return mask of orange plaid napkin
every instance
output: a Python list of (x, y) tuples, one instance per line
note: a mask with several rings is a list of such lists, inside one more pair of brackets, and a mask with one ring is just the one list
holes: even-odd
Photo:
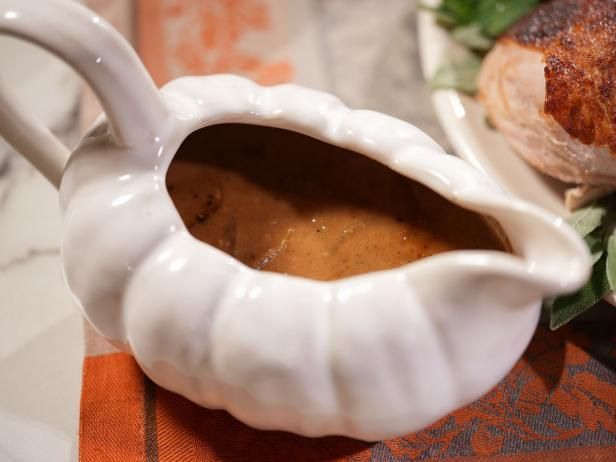
[(158, 387), (145, 377), (131, 356), (118, 352), (86, 357), (84, 365), (79, 437), (79, 452), (81, 461), (156, 462), (267, 461), (404, 461), (427, 460), (528, 462), (533, 461), (615, 461), (616, 455), (616, 338), (607, 325), (590, 324), (560, 329), (556, 333), (540, 327), (524, 356), (509, 375), (491, 392), (479, 401), (444, 418), (426, 430), (397, 439), (371, 444), (340, 437), (310, 439), (282, 432), (268, 432), (255, 430), (239, 422), (225, 412), (206, 410), (177, 395)]
[[(493, 461), (616, 461), (616, 330), (607, 323), (590, 323), (564, 328), (554, 333), (540, 327), (524, 356), (506, 378), (484, 398), (444, 418), (426, 430), (394, 440), (371, 444), (340, 437), (309, 439), (286, 433), (258, 431), (244, 425), (225, 412), (202, 409), (181, 397), (158, 387), (145, 377), (131, 356), (116, 351), (92, 330), (87, 328), (79, 433), (79, 456), (81, 461), (189, 462), (224, 461), (408, 461), (412, 460)], [(280, 0), (139, 0), (133, 17), (126, 1), (90, 0), (90, 4), (128, 34), (129, 18), (135, 17), (137, 26), (136, 44), (145, 62), (159, 85), (178, 75), (231, 72), (247, 75), (263, 83), (277, 83), (292, 79), (297, 69), (291, 50), (281, 46), (288, 38), (288, 2)], [(84, 100), (86, 117), (94, 112), (92, 101), (87, 95)]]

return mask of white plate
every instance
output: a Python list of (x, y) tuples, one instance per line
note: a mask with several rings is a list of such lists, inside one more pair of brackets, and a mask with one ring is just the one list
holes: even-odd
[[(432, 93), (432, 100), (438, 118), (457, 155), (496, 180), (510, 194), (538, 205), (560, 216), (567, 217), (570, 212), (565, 208), (564, 193), (569, 186), (559, 181), (541, 174), (519, 157), (497, 131), (488, 127), (482, 107), (475, 99), (453, 90), (440, 90)], [(436, 23), (435, 16), (427, 11), (419, 11), (418, 22), (419, 50), (424, 77), (428, 79), (434, 74), (440, 65), (456, 57), (460, 51), (460, 47), (452, 41), (447, 32)], [(603, 299), (616, 307), (616, 293), (611, 293)]]
[[(503, 137), (495, 130), (488, 127), (483, 109), (477, 101), (454, 90), (440, 90), (433, 93), (432, 98), (437, 115), (444, 130), (458, 155), (494, 179), (507, 191), (513, 195), (539, 205), (548, 210), (561, 216), (568, 216), (564, 203), (564, 192), (568, 185), (541, 174), (516, 155)], [(433, 75), (441, 64), (450, 60), (458, 53), (459, 48), (450, 38), (446, 31), (437, 25), (433, 13), (421, 11), (418, 18), (419, 45), (423, 72), (426, 79)]]

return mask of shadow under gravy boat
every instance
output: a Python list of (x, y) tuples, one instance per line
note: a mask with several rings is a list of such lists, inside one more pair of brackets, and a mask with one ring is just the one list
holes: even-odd
[[(0, 133), (59, 189), (63, 214), (62, 263), (67, 285), (92, 326), (113, 344), (131, 353), (152, 381), (203, 406), (228, 411), (242, 421), (257, 428), (285, 430), (309, 436), (336, 434), (367, 440), (384, 439), (420, 430), (448, 413), (479, 398), (500, 381), (524, 351), (538, 322), (542, 298), (577, 290), (589, 276), (590, 259), (583, 241), (559, 218), (507, 195), (494, 182), (461, 160), (447, 154), (423, 132), (407, 123), (373, 111), (351, 110), (333, 96), (294, 85), (264, 87), (234, 75), (177, 78), (158, 91), (133, 49), (108, 23), (84, 7), (69, 1), (0, 0), (0, 32), (34, 42), (62, 58), (84, 77), (98, 95), (105, 111), (71, 153), (24, 108), (18, 108), (7, 89), (0, 92)], [(276, 127), (292, 130), (367, 156), (424, 185), (458, 205), (496, 219), (512, 246), (513, 254), (491, 251), (459, 251), (440, 254), (394, 269), (326, 282), (254, 270), (190, 235), (166, 191), (165, 174), (176, 151), (189, 134), (205, 126), (230, 122)]]

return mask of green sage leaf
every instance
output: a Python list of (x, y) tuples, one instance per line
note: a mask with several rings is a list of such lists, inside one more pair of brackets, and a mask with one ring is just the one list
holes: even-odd
[(477, 90), (477, 78), (481, 64), (481, 58), (473, 53), (469, 53), (461, 59), (442, 65), (433, 76), (430, 82), (432, 90), (443, 89), (455, 89), (469, 95), (473, 95)]
[(437, 20), (441, 25), (448, 28), (470, 23), (476, 17), (478, 4), (480, 0), (442, 0), (437, 8), (431, 8), (420, 2), (420, 8), (432, 9), (435, 12)]
[(607, 242), (607, 249), (606, 270), (607, 278), (612, 292), (616, 292), (616, 234), (612, 233)]
[(522, 17), (537, 7), (541, 0), (480, 0), (477, 7), (476, 14), (482, 29), (482, 33), (490, 38), (496, 38), (505, 32)]
[(586, 243), (589, 250), (591, 254), (592, 263), (593, 265), (603, 256), (604, 252), (604, 245), (603, 240), (600, 236), (596, 236), (595, 233), (592, 233), (587, 235), (583, 238)]
[(585, 237), (600, 226), (607, 212), (604, 206), (597, 204), (594, 204), (577, 210), (566, 220), (581, 237)]
[(600, 301), (605, 295), (611, 291), (606, 271), (606, 256), (604, 255), (594, 265), (590, 279), (584, 287), (574, 294), (558, 297), (548, 304), (550, 308), (550, 328), (554, 330), (564, 325), (573, 319), (586, 311)]
[(458, 26), (451, 31), (451, 35), (454, 40), (464, 46), (470, 49), (485, 52), (492, 48), (494, 41), (482, 34), (480, 24), (476, 22), (470, 24)]

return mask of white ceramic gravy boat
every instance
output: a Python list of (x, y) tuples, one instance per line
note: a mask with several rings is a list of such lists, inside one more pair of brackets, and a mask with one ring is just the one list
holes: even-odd
[[(0, 133), (59, 188), (64, 216), (62, 259), (67, 285), (93, 327), (118, 347), (132, 353), (151, 380), (206, 407), (225, 409), (241, 420), (257, 428), (286, 430), (309, 436), (340, 434), (367, 440), (384, 439), (418, 430), (486, 393), (508, 372), (525, 348), (535, 328), (543, 297), (577, 290), (589, 276), (590, 261), (585, 245), (561, 219), (506, 195), (497, 185), (456, 157), (449, 156), (423, 132), (409, 124), (372, 111), (351, 111), (333, 96), (293, 85), (262, 87), (246, 79), (228, 75), (180, 78), (158, 91), (133, 50), (109, 24), (80, 5), (64, 1), (0, 0), (0, 32), (35, 42), (70, 63), (93, 87), (106, 110), (70, 155), (63, 145), (23, 109), (16, 106), (7, 90), (0, 92)], [(512, 244), (516, 256), (500, 252), (464, 251), (441, 254), (395, 269), (328, 282), (257, 271), (189, 235), (164, 186), (166, 170), (183, 139), (203, 126), (233, 121), (291, 129), (369, 157), (430, 188), (459, 205), (497, 219)]]

